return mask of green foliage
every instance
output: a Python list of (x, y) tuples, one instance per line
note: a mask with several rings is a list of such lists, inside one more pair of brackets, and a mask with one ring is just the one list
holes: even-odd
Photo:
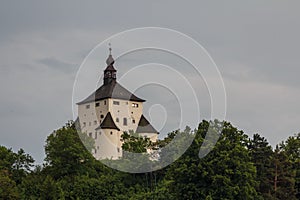
[(257, 173), (256, 174), (256, 180), (257, 180), (259, 184), (257, 185), (256, 189), (262, 196), (265, 199), (269, 198), (274, 189), (272, 184), (269, 184), (274, 180), (274, 176), (272, 172), (273, 152), (271, 147), (266, 139), (258, 134), (254, 134), (252, 139), (249, 140), (249, 142), (248, 147), (251, 158), (251, 160), (254, 164), (256, 168)]
[(272, 162), (272, 170), (271, 168), (274, 177), (272, 182), (271, 182), (274, 186), (272, 196), (277, 199), (288, 199), (292, 200), (296, 199), (295, 194), (295, 187), (294, 189), (295, 181), (295, 175), (292, 167), (292, 163), (288, 158), (288, 156), (285, 151), (284, 151), (277, 146), (276, 147)]
[(147, 150), (152, 144), (149, 138), (142, 137), (137, 134), (138, 133), (130, 132), (131, 133), (124, 132), (121, 136), (123, 143), (122, 148), (125, 152), (126, 151), (134, 153), (143, 153), (147, 152)]
[(92, 164), (93, 166), (94, 158), (91, 154), (86, 148), (81, 141), (77, 131), (72, 124), (68, 123), (62, 128), (55, 131), (47, 137), (45, 149), (46, 156), (45, 160), (47, 165), (46, 170), (56, 179), (60, 178), (64, 176), (68, 176), (84, 174), (93, 173), (91, 169)]
[(295, 177), (295, 188), (296, 196), (299, 200), (300, 198), (300, 133), (298, 133), (298, 134), (294, 136), (290, 136), (285, 142), (281, 143), (281, 149), (283, 149), (291, 162), (292, 166), (292, 170), (294, 171)]
[(5, 148), (7, 147), (1, 146), (0, 147), (0, 170), (6, 170), (11, 175), (13, 180), (18, 184), (21, 183), (22, 179), (23, 178), (29, 173), (32, 166), (33, 166), (34, 160), (31, 156), (25, 153), (23, 149), (21, 149), (16, 153), (15, 153), (10, 149)]
[(13, 200), (17, 199), (19, 198), (19, 194), (15, 181), (10, 178), (8, 171), (4, 170), (0, 170), (0, 199)]
[[(288, 199), (299, 199), (300, 181), (300, 134), (290, 137), (273, 150), (265, 138), (255, 133), (251, 139), (240, 130), (228, 123), (216, 121), (203, 121), (199, 124), (198, 129), (193, 131), (188, 127), (183, 131), (177, 130), (169, 133), (167, 137), (153, 144), (148, 138), (140, 137), (136, 134), (131, 132), (122, 134), (123, 150), (140, 154), (133, 163), (131, 159), (135, 159), (135, 154), (126, 154), (119, 160), (105, 160), (110, 164), (124, 168), (137, 169), (146, 164), (157, 168), (159, 162), (150, 159), (146, 149), (158, 149), (162, 165), (174, 160), (176, 161), (163, 169), (154, 172), (131, 174), (118, 171), (107, 167), (102, 162), (96, 161), (90, 152), (94, 147), (94, 141), (85, 134), (78, 132), (72, 122), (54, 132), (47, 138), (45, 148), (46, 156), (44, 165), (33, 168), (33, 159), (21, 149), (16, 153), (6, 147), (0, 146), (0, 199), (109, 199), (163, 199), (203, 199), (207, 200), (218, 199), (267, 199), (271, 200)], [(199, 150), (205, 156), (199, 158)]]
[[(256, 199), (259, 198), (255, 189), (256, 184), (255, 176), (256, 170), (250, 160), (250, 157), (246, 147), (247, 137), (243, 132), (238, 130), (229, 123), (225, 122), (223, 123), (216, 121), (208, 123), (210, 122), (203, 121), (199, 126), (195, 140), (188, 150), (179, 160), (172, 164), (171, 168), (167, 171), (167, 180), (169, 180), (171, 184), (169, 186), (171, 192), (175, 195), (176, 199), (252, 199)], [(209, 126), (218, 131), (219, 131), (220, 137), (213, 150), (207, 156), (200, 160), (197, 154), (202, 143), (205, 142), (204, 136), (206, 135)], [(206, 141), (208, 147), (210, 141)]]

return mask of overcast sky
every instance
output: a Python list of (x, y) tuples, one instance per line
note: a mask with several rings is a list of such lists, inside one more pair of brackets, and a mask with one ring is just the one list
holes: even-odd
[[(1, 130), (0, 139), (0, 145), (11, 147), (15, 150), (22, 148), (40, 163), (44, 156), (44, 147), (46, 136), (72, 118), (72, 91), (76, 73), (83, 60), (96, 45), (112, 35), (125, 30), (139, 27), (152, 26), (170, 28), (187, 34), (204, 46), (218, 66), (225, 84), (227, 97), (227, 112), (226, 119), (250, 135), (257, 132), (266, 137), (269, 141), (273, 145), (300, 131), (300, 108), (299, 104), (300, 94), (300, 57), (299, 53), (300, 39), (300, 1), (266, 1), (257, 0), (247, 1), (113, 1), (102, 2), (96, 1), (34, 1), (1, 1), (0, 12), (0, 88), (1, 92), (0, 107), (1, 116), (0, 123)], [(128, 58), (142, 60), (148, 56), (144, 53), (138, 57), (137, 55)], [(101, 72), (105, 66), (104, 61), (99, 61), (99, 71)], [(120, 58), (120, 65), (129, 66), (124, 58), (123, 64)], [(155, 102), (155, 97), (150, 100)]]

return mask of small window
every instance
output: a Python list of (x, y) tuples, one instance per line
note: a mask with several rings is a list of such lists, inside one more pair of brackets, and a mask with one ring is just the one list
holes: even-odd
[(104, 118), (104, 115), (100, 115), (101, 118)]
[(100, 103), (98, 101), (96, 104), (95, 102), (95, 107), (99, 107), (100, 105)]
[(92, 132), (90, 132), (89, 135), (89, 137), (92, 137)]
[(97, 125), (97, 121), (95, 119), (94, 124), (95, 125)]
[(86, 109), (89, 109), (90, 107), (90, 105), (86, 105)]
[(97, 139), (97, 132), (95, 132), (95, 139)]
[(116, 118), (116, 122), (119, 122), (119, 118)]
[(98, 151), (99, 150), (99, 146), (97, 146)]
[(111, 131), (110, 134), (111, 135), (114, 133)]
[(95, 149), (95, 154), (97, 154), (97, 149)]
[(104, 105), (106, 105), (106, 100), (104, 100)]
[(137, 108), (138, 106), (138, 104), (136, 103), (132, 103), (132, 107), (133, 107)]
[(117, 152), (119, 153), (120, 152), (120, 148), (118, 146), (117, 148)]
[(123, 125), (127, 126), (127, 118), (123, 118)]
[(83, 127), (87, 126), (86, 125), (86, 122), (83, 122)]
[(119, 105), (121, 103), (118, 101), (113, 101), (114, 106), (115, 105)]
[(133, 118), (132, 123), (135, 124), (135, 120)]

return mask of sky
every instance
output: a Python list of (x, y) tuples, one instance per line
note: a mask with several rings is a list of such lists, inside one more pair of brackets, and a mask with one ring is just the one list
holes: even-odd
[[(45, 2), (28, 0), (29, 1), (1, 1), (0, 12), (0, 89), (1, 93), (0, 104), (0, 144), (17, 150), (21, 148), (34, 157), (39, 164), (44, 159), (44, 147), (47, 136), (54, 130), (62, 126), (73, 117), (72, 93), (77, 71), (86, 56), (96, 45), (113, 35), (129, 29), (143, 27), (162, 27), (176, 30), (188, 35), (199, 43), (206, 49), (217, 65), (225, 85), (227, 99), (226, 103), (227, 111), (225, 119), (249, 135), (258, 133), (265, 137), (274, 146), (289, 136), (300, 132), (300, 108), (299, 104), (300, 94), (300, 61), (299, 48), (300, 22), (299, 1), (260, 0), (244, 1), (134, 1), (49, 1)], [(147, 51), (130, 54), (117, 62), (120, 68), (116, 67), (121, 75), (132, 66), (171, 59), (170, 55)], [(168, 98), (157, 94), (162, 88), (151, 87), (147, 90), (136, 91), (139, 95), (148, 99), (152, 106)], [(161, 126), (157, 117), (164, 115), (166, 109), (159, 105), (152, 107), (154, 125)], [(205, 117), (208, 112), (206, 108), (209, 102), (205, 88), (197, 92), (198, 97), (204, 96), (200, 103)], [(174, 59), (168, 65), (175, 67), (181, 63), (181, 69), (187, 78), (193, 78), (181, 61)], [(104, 68), (106, 55), (98, 56), (99, 76)], [(113, 43), (113, 52), (117, 52), (118, 44)], [(93, 92), (87, 89), (86, 94)], [(162, 131), (170, 130), (170, 126)], [(150, 77), (156, 75), (149, 73)], [(171, 117), (171, 121), (177, 120)], [(168, 97), (172, 98), (171, 92)]]

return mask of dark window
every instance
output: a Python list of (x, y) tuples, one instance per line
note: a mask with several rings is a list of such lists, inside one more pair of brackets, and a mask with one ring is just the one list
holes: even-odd
[(99, 107), (100, 105), (100, 103), (98, 102), (94, 104), (96, 105), (94, 106)]
[(127, 123), (127, 118), (123, 118), (123, 125), (125, 125), (126, 127)]
[(106, 105), (106, 99), (104, 102), (104, 105)]
[(118, 154), (120, 152), (120, 148), (118, 146), (117, 150)]
[(94, 125), (97, 125), (97, 121), (94, 121)]
[(92, 133), (90, 131), (89, 136), (90, 137), (92, 137)]
[(116, 118), (116, 122), (119, 122), (119, 118)]
[(90, 107), (90, 105), (86, 105), (86, 109), (89, 109)]
[(119, 105), (121, 103), (118, 101), (113, 101), (114, 106), (115, 105)]
[(86, 122), (83, 122), (83, 127), (87, 126), (86, 125)]
[(135, 124), (135, 120), (133, 118), (132, 123)]
[(97, 132), (95, 132), (95, 139), (97, 139)]
[(100, 115), (101, 118), (104, 118), (104, 115)]
[(111, 130), (110, 134), (112, 135), (113, 133)]
[(95, 149), (95, 154), (97, 154), (97, 149)]

